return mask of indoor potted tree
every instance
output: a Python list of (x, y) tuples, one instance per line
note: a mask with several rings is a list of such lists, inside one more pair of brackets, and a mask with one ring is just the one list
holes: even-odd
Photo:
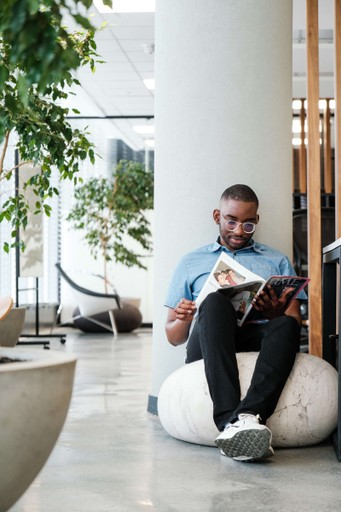
[[(146, 169), (144, 165), (138, 162), (121, 160), (118, 164), (111, 178), (95, 177), (91, 178), (75, 189), (74, 198), (74, 204), (67, 217), (73, 229), (81, 230), (92, 255), (95, 259), (100, 258), (103, 264), (104, 293), (108, 293), (109, 286), (108, 273), (108, 263), (113, 261), (128, 267), (146, 268), (143, 262), (143, 258), (152, 248), (150, 224), (147, 211), (153, 209), (153, 192), (154, 178), (153, 171)], [(139, 326), (142, 320), (142, 316), (136, 306), (123, 302), (122, 309), (113, 311), (119, 332), (129, 331)], [(74, 323), (83, 330), (90, 328), (88, 324), (81, 320)], [(109, 321), (106, 313), (100, 317), (102, 322)], [(144, 254), (135, 248), (140, 247)]]
[[(88, 65), (94, 70), (98, 57), (94, 38), (96, 30), (84, 13), (93, 3), (89, 0), (43, 0), (39, 2), (22, 2), (18, 0), (3, 0), (0, 12), (0, 217), (0, 223), (7, 222), (11, 228), (8, 235), (1, 237), (5, 252), (18, 245), (25, 250), (24, 236), (19, 236), (20, 229), (26, 231), (26, 238), (30, 238), (30, 229), (38, 213), (51, 214), (51, 198), (59, 193), (54, 176), (59, 175), (60, 180), (70, 180), (70, 186), (76, 185), (78, 181), (79, 163), (84, 160), (94, 163), (94, 146), (87, 136), (86, 130), (73, 129), (68, 121), (69, 109), (60, 105), (68, 96), (68, 91), (80, 84), (73, 72), (79, 67)], [(65, 14), (72, 18), (78, 28), (71, 31), (64, 26), (62, 21)], [(28, 166), (34, 169), (30, 175), (22, 171)], [(13, 163), (13, 146), (18, 156), (17, 161)], [(11, 316), (20, 314), (13, 310)]]
[(129, 240), (133, 240), (145, 251), (150, 251), (152, 247), (150, 225), (146, 212), (153, 208), (153, 196), (154, 176), (153, 171), (145, 169), (143, 164), (131, 161), (121, 160), (114, 171), (112, 178), (98, 177), (91, 178), (75, 189), (74, 204), (67, 217), (73, 229), (80, 230), (84, 233), (83, 237), (95, 259), (101, 257), (103, 264), (103, 275), (107, 294), (108, 275), (107, 266), (108, 262), (113, 261), (122, 263), (128, 267), (136, 266), (144, 269), (143, 256), (129, 246)]
[[(68, 96), (67, 90), (80, 84), (73, 72), (79, 67), (89, 65), (93, 70), (98, 59), (94, 37), (96, 29), (92, 26), (87, 17), (81, 14), (78, 4), (88, 7), (93, 3), (89, 0), (72, 1), (60, 0), (44, 0), (40, 2), (22, 2), (18, 0), (3, 0), (0, 12), (0, 173), (1, 199), (0, 222), (7, 221), (12, 225), (11, 241), (5, 240), (3, 247), (7, 253), (17, 242), (18, 229), (27, 227), (29, 207), (25, 194), (16, 192), (13, 185), (9, 187), (5, 185), (17, 169), (20, 177), (20, 167), (28, 162), (37, 164), (37, 171), (24, 185), (24, 189), (30, 189), (37, 198), (33, 206), (34, 213), (50, 214), (49, 199), (58, 193), (58, 189), (51, 181), (52, 172), (56, 170), (62, 180), (69, 179), (73, 185), (78, 183), (79, 162), (88, 158), (93, 164), (95, 158), (93, 145), (89, 139), (85, 130), (73, 129), (67, 119), (69, 109), (61, 106), (61, 100), (65, 100)], [(14, 166), (5, 166), (5, 159), (11, 136), (21, 160)], [(62, 22), (63, 13), (68, 12), (81, 29), (69, 32)]]

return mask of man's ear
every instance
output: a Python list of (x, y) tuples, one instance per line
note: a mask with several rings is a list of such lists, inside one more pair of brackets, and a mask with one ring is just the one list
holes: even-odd
[(257, 225), (259, 222), (259, 218), (260, 220), (259, 214), (257, 214)]
[(213, 218), (216, 224), (219, 224), (220, 222), (220, 210), (216, 209), (214, 209), (213, 212)]

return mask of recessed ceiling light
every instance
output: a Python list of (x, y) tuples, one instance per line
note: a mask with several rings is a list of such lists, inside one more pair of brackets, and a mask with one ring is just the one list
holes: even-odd
[(153, 125), (135, 125), (137, 126), (133, 126), (133, 130), (137, 133), (143, 135), (153, 135), (155, 131), (155, 126)]
[(292, 109), (295, 110), (300, 110), (302, 105), (302, 103), (300, 99), (295, 99), (294, 101), (293, 99), (292, 105)]
[(143, 82), (147, 89), (152, 90), (156, 89), (155, 88), (155, 80), (154, 78), (150, 78), (148, 79), (144, 79)]
[(149, 148), (154, 148), (155, 146), (155, 141), (154, 139), (150, 139), (145, 141), (145, 146)]
[(155, 44), (153, 43), (145, 43), (147, 44), (143, 44), (143, 49), (144, 53), (149, 54), (153, 54), (155, 50)]
[(102, 0), (93, 0), (94, 5), (100, 13), (127, 13), (150, 12), (155, 12), (155, 0), (112, 0), (112, 8), (111, 8), (104, 4)]

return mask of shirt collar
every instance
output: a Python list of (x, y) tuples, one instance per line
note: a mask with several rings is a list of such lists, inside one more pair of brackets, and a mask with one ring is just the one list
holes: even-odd
[(231, 251), (224, 246), (222, 246), (219, 242), (219, 236), (216, 241), (208, 248), (209, 252), (213, 252), (212, 253), (220, 251), (224, 251), (230, 254), (238, 253), (240, 252), (249, 250), (254, 251), (260, 253), (262, 252), (262, 245), (256, 242), (252, 239), (251, 238), (250, 243), (248, 246), (235, 251)]

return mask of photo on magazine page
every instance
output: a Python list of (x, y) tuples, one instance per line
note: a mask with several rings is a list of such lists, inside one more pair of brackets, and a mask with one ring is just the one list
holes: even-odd
[(250, 282), (257, 281), (262, 284), (264, 280), (238, 263), (225, 253), (221, 253), (207, 279), (196, 301), (197, 308), (204, 298), (210, 293), (220, 289), (233, 287), (237, 286), (237, 287)]

